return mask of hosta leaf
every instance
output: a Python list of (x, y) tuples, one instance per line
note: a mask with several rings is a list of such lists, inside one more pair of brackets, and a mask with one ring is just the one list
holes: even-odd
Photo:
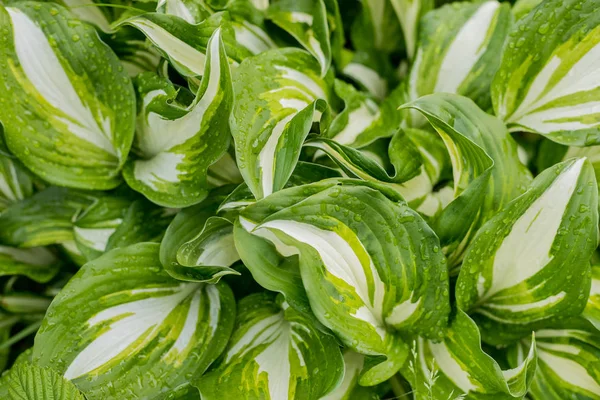
[(6, 381), (10, 398), (14, 400), (85, 400), (85, 398), (75, 386), (50, 368), (41, 368), (36, 365), (23, 363), (11, 369), (7, 376)]
[(298, 159), (302, 144), (311, 127), (314, 118), (318, 118), (316, 110), (324, 111), (325, 105), (324, 100), (329, 99), (331, 75), (321, 80), (318, 63), (307, 53), (297, 49), (288, 48), (272, 50), (245, 60), (234, 72), (234, 89), (236, 102), (231, 120), (233, 137), (235, 141), (238, 165), (246, 183), (258, 200), (284, 187), (292, 172)]
[(93, 27), (76, 19), (62, 7), (51, 3), (22, 2), (0, 10), (0, 25), (7, 32), (0, 41), (0, 69), (6, 72), (0, 79), (5, 96), (0, 97), (0, 120), (4, 126), (7, 146), (28, 168), (51, 183), (72, 187), (94, 189), (109, 189), (117, 186), (120, 180), (119, 172), (127, 156), (133, 137), (135, 110), (134, 94), (130, 80), (112, 50), (101, 41)]
[(592, 277), (591, 288), (587, 304), (584, 311), (583, 316), (587, 319), (600, 331), (600, 266), (595, 264), (592, 268)]
[[(565, 399), (584, 400), (600, 400), (600, 333), (584, 321), (575, 321), (565, 324), (563, 328), (544, 329), (535, 332), (538, 360), (535, 378), (532, 382), (529, 395), (533, 400), (561, 400)], [(530, 341), (523, 340), (513, 350), (509, 361), (514, 365), (520, 361)]]
[(0, 123), (0, 212), (11, 204), (28, 197), (33, 194), (33, 182), (28, 172), (18, 160), (18, 159), (9, 153), (4, 142), (2, 125)]
[(455, 266), (462, 258), (465, 248), (479, 226), (511, 200), (523, 192), (530, 181), (530, 173), (520, 162), (517, 155), (517, 145), (500, 120), (485, 113), (470, 100), (462, 96), (441, 93), (425, 96), (402, 107), (415, 109), (421, 112), (440, 135), (447, 147), (453, 167), (454, 187), (454, 199), (432, 222), (433, 226), (449, 256), (451, 265)]
[(502, 5), (494, 0), (475, 3), (455, 3), (444, 6), (428, 14), (422, 21), (420, 29), (420, 41), (415, 61), (410, 74), (409, 83), (409, 96), (413, 101), (424, 95), (440, 92), (461, 94), (472, 99), (484, 110), (491, 108), (489, 89), (493, 77), (499, 66), (504, 42), (511, 22), (510, 8), (508, 4)]
[(309, 320), (289, 306), (282, 298), (269, 293), (258, 293), (242, 299), (238, 305), (239, 312), (231, 339), (223, 354), (212, 369), (198, 381), (197, 386), (203, 399), (207, 400), (228, 398), (277, 400), (282, 399), (317, 399), (334, 389), (341, 380), (344, 372), (343, 360), (337, 343), (333, 337), (319, 331)]
[(524, 194), (510, 203), (483, 226), (467, 250), (457, 284), (456, 294), (458, 306), (476, 315), (476, 320), (481, 323), (486, 341), (500, 342), (512, 336), (526, 335), (532, 326), (543, 326), (551, 322), (580, 314), (585, 306), (590, 286), (590, 271), (589, 260), (598, 242), (597, 224), (598, 218), (598, 191), (592, 167), (586, 159), (580, 158), (558, 164), (541, 173)]
[(23, 275), (37, 282), (44, 283), (49, 281), (57, 274), (60, 269), (61, 263), (54, 253), (48, 249), (43, 247), (38, 247), (22, 249), (0, 245), (0, 276), (9, 275)]
[(412, 384), (416, 400), (437, 399), (456, 399), (454, 398), (501, 400), (522, 399), (527, 392), (536, 371), (537, 354), (535, 341), (523, 349), (523, 356), (514, 369), (502, 370), (496, 361), (482, 350), (479, 330), (476, 324), (463, 312), (458, 310), (450, 325), (446, 338), (438, 343), (420, 338), (414, 343), (410, 358), (403, 368), (402, 373)]
[(331, 46), (329, 38), (329, 28), (327, 18), (327, 12), (324, 0), (274, 0), (270, 6), (267, 13), (268, 18), (291, 35), (316, 58), (320, 66), (321, 74), (323, 77), (329, 68), (332, 59)]
[[(374, 0), (361, 0), (360, 2), (362, 7), (351, 28), (351, 37), (353, 49), (370, 52), (374, 50), (390, 53), (401, 47), (402, 39), (401, 29), (397, 15), (392, 7), (392, 3), (388, 1)], [(342, 8), (346, 4), (342, 4)]]
[(128, 184), (157, 204), (168, 207), (183, 207), (198, 203), (208, 194), (207, 169), (225, 153), (229, 146), (229, 128), (228, 119), (233, 103), (233, 95), (230, 72), (226, 54), (220, 38), (220, 30), (216, 30), (209, 42), (204, 75), (195, 99), (189, 107), (182, 109), (171, 104), (177, 92), (170, 82), (152, 75), (142, 75), (137, 79), (139, 93), (144, 105), (138, 118), (138, 128), (136, 136), (136, 144), (140, 151), (140, 159), (135, 159), (127, 163), (124, 170), (124, 176)]
[(216, 216), (218, 207), (227, 194), (231, 191), (231, 187), (223, 187), (212, 191), (207, 199), (196, 205), (180, 211), (169, 226), (162, 241), (160, 251), (160, 259), (166, 271), (174, 278), (186, 281), (217, 282), (223, 275), (240, 274), (229, 266), (240, 259), (233, 243), (233, 226), (231, 222), (223, 218)]
[(511, 130), (536, 132), (556, 142), (580, 146), (600, 143), (600, 114), (598, 110), (600, 102), (600, 62), (600, 12), (595, 2), (579, 2), (575, 0), (547, 0), (533, 9), (529, 14), (518, 21), (510, 34), (501, 65), (492, 85), (492, 98), (496, 114), (506, 122)]
[(176, 16), (191, 24), (196, 24), (200, 23), (210, 16), (211, 12), (210, 8), (205, 5), (204, 2), (198, 2), (191, 0), (159, 0), (157, 3), (157, 11), (164, 13), (164, 14)]
[(132, 392), (139, 398), (158, 399), (189, 391), (189, 382), (198, 378), (225, 347), (234, 323), (235, 306), (231, 290), (225, 284), (207, 285), (199, 283), (183, 283), (172, 279), (162, 268), (158, 256), (159, 244), (142, 243), (109, 252), (84, 266), (68, 283), (53, 302), (36, 337), (32, 360), (42, 366), (50, 366), (70, 380), (90, 399), (128, 398)]
[(403, 32), (406, 50), (409, 60), (414, 57), (417, 46), (419, 23), (422, 17), (423, 16), (434, 7), (434, 0), (390, 0), (398, 18)]
[(436, 236), (416, 213), (406, 206), (399, 196), (381, 187), (357, 181), (331, 179), (278, 192), (243, 210), (234, 230), (234, 235), (240, 256), (258, 282), (269, 289), (283, 292), (293, 305), (300, 303), (303, 284), (312, 310), (321, 323), (335, 332), (346, 346), (363, 354), (387, 356), (386, 361), (370, 368), (361, 379), (362, 384), (373, 385), (390, 377), (405, 361), (407, 348), (395, 329), (419, 333), (431, 337), (442, 335), (449, 309), (446, 265)]
[(352, 85), (336, 79), (334, 87), (336, 94), (344, 100), (345, 104), (344, 110), (336, 116), (327, 132), (327, 136), (342, 145), (346, 145), (356, 148), (363, 147), (382, 137), (390, 137), (395, 134), (401, 122), (401, 115), (396, 109), (405, 102), (404, 88), (401, 86), (390, 94), (380, 105), (365, 94), (354, 89)]
[(373, 54), (369, 52), (357, 52), (349, 55), (350, 59), (340, 67), (341, 73), (355, 82), (363, 89), (379, 100), (384, 100), (389, 92), (389, 84), (388, 80), (390, 73), (391, 67), (385, 58), (383, 54), (377, 53)]
[(221, 13), (215, 14), (198, 24), (191, 24), (176, 16), (156, 13), (148, 13), (123, 20), (119, 25), (130, 25), (140, 30), (170, 62), (176, 70), (184, 76), (194, 78), (203, 75), (206, 71), (207, 52), (209, 40), (217, 29), (221, 27), (221, 37), (227, 56), (234, 63), (239, 62), (246, 57), (252, 55), (250, 51), (237, 45), (234, 31), (227, 16)]

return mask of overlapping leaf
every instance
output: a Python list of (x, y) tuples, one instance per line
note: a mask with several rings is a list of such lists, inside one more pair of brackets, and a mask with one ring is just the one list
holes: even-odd
[(414, 332), (438, 339), (443, 333), (448, 311), (448, 279), (445, 261), (437, 238), (420, 217), (413, 211), (392, 191), (358, 181), (326, 180), (318, 183), (282, 190), (243, 210), (234, 230), (234, 235), (239, 254), (257, 281), (266, 288), (282, 292), (293, 306), (301, 308), (307, 296), (311, 308), (320, 322), (335, 332), (345, 345), (363, 354), (387, 356), (371, 364), (361, 379), (361, 383), (368, 385), (379, 383), (393, 374), (407, 358), (407, 346), (395, 330)]
[(502, 370), (496, 361), (482, 350), (479, 330), (476, 324), (463, 312), (459, 310), (453, 318), (445, 339), (439, 343), (420, 338), (414, 343), (410, 358), (401, 371), (411, 383), (417, 400), (436, 399), (490, 399), (499, 400), (522, 399), (527, 392), (535, 374), (537, 357), (535, 341), (523, 349), (523, 357), (513, 369)]
[(273, 294), (259, 293), (243, 298), (238, 305), (239, 312), (231, 339), (223, 354), (212, 369), (198, 381), (197, 386), (203, 399), (209, 400), (226, 398), (279, 400), (280, 399), (319, 399), (337, 386), (344, 374), (344, 364), (338, 344), (333, 337), (320, 331), (305, 317), (289, 306), (280, 295), (276, 298)]
[(136, 146), (139, 150), (139, 158), (129, 161), (124, 170), (124, 176), (128, 184), (157, 204), (169, 207), (185, 207), (199, 202), (207, 195), (209, 187), (207, 176), (208, 167), (222, 157), (229, 147), (229, 127), (228, 120), (233, 102), (230, 72), (226, 54), (220, 38), (220, 31), (218, 28), (209, 41), (205, 69), (202, 81), (195, 98), (187, 108), (172, 103), (178, 92), (171, 83), (152, 75), (142, 75), (137, 80), (138, 91), (142, 102), (136, 135)]

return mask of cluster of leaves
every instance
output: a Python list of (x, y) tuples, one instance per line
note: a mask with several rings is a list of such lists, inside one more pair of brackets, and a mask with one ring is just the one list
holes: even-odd
[(598, 250), (598, 182), (600, 167), (600, 0), (519, 0), (514, 4), (492, 1), (437, 4), (432, 0), (112, 0), (109, 4), (87, 0), (26, 1), (0, 0), (0, 370), (0, 399), (263, 399), (350, 400), (397, 398), (424, 400), (600, 399), (600, 259)]

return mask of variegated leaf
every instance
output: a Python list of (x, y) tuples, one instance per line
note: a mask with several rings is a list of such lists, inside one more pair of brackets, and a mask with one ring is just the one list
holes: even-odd
[(233, 103), (233, 92), (228, 61), (220, 36), (218, 28), (209, 41), (205, 69), (200, 87), (193, 102), (187, 108), (181, 108), (172, 103), (178, 92), (171, 83), (152, 75), (142, 75), (137, 79), (138, 87), (143, 104), (138, 121), (136, 144), (139, 149), (139, 159), (134, 159), (127, 163), (124, 170), (124, 176), (129, 186), (143, 194), (155, 203), (168, 207), (183, 207), (198, 203), (208, 194), (209, 184), (207, 178), (208, 167), (222, 157), (229, 147), (229, 128), (228, 119)]
[(111, 189), (120, 183), (120, 169), (126, 159), (133, 137), (135, 110), (134, 94), (130, 80), (112, 50), (101, 41), (93, 27), (78, 20), (64, 8), (56, 4), (30, 2), (0, 8), (0, 25), (5, 32), (0, 41), (0, 69), (6, 72), (0, 79), (5, 96), (0, 97), (0, 120), (4, 126), (7, 146), (28, 168), (49, 182), (70, 187), (97, 189)]
[(270, 6), (267, 13), (268, 18), (291, 35), (316, 58), (320, 66), (321, 75), (324, 76), (329, 68), (332, 59), (331, 46), (329, 37), (330, 33), (327, 18), (327, 12), (324, 0), (274, 0)]
[(231, 187), (224, 187), (213, 190), (205, 201), (180, 211), (169, 226), (161, 243), (160, 258), (165, 269), (173, 278), (185, 281), (208, 282), (215, 283), (223, 276), (233, 274), (240, 275), (237, 271), (231, 268), (232, 264), (239, 260), (239, 256), (233, 242), (233, 224), (226, 219), (216, 216), (219, 205), (231, 191)]
[(48, 249), (43, 247), (38, 247), (23, 249), (5, 246), (0, 245), (0, 276), (9, 275), (23, 275), (37, 282), (44, 283), (52, 279), (60, 270), (61, 263), (54, 253)]
[[(562, 400), (566, 399), (581, 400), (600, 400), (600, 332), (595, 329), (584, 321), (575, 320), (564, 324), (561, 328), (542, 329), (535, 332), (538, 360), (535, 378), (532, 382), (528, 396), (534, 400)], [(529, 340), (522, 340), (511, 352), (509, 361), (513, 366), (520, 362), (529, 344)]]
[(533, 328), (542, 326), (567, 317), (579, 315), (584, 309), (590, 288), (590, 271), (589, 260), (598, 242), (598, 191), (593, 169), (587, 159), (581, 158), (567, 161), (553, 166), (540, 174), (525, 193), (513, 201), (481, 227), (477, 235), (467, 250), (457, 283), (456, 294), (458, 306), (475, 315), (476, 321), (481, 324), (486, 341), (498, 343), (527, 334)]
[(159, 244), (144, 243), (114, 250), (87, 264), (76, 274), (54, 300), (36, 337), (32, 360), (42, 366), (50, 366), (76, 385), (90, 399), (129, 398), (133, 392), (139, 398), (154, 399), (171, 398), (194, 391), (189, 382), (198, 379), (225, 347), (233, 326), (235, 307), (232, 291), (224, 284), (208, 285), (197, 283), (183, 283), (172, 279), (163, 269), (158, 258)]
[(502, 370), (496, 361), (482, 350), (478, 325), (459, 309), (451, 322), (446, 338), (441, 343), (419, 338), (413, 343), (411, 356), (401, 371), (411, 384), (417, 400), (442, 399), (480, 399), (501, 400), (522, 399), (527, 392), (536, 371), (536, 343), (531, 341), (523, 350), (523, 356), (513, 369)]
[(492, 84), (492, 98), (496, 115), (503, 119), (512, 131), (526, 131), (538, 133), (556, 142), (580, 146), (600, 143), (600, 10), (595, 1), (581, 2), (575, 0), (548, 0), (538, 5), (516, 23), (509, 37), (500, 68)]
[(258, 200), (283, 188), (293, 171), (299, 156), (302, 145), (312, 125), (314, 119), (319, 120), (321, 110), (327, 114), (325, 100), (330, 99), (331, 75), (321, 78), (319, 65), (308, 53), (297, 49), (288, 48), (272, 50), (247, 59), (235, 70), (234, 79), (235, 104), (231, 120), (233, 137), (235, 141), (238, 165), (246, 183)]
[(409, 98), (415, 100), (424, 95), (441, 92), (461, 94), (472, 99), (484, 110), (491, 108), (490, 87), (493, 77), (500, 64), (503, 45), (512, 20), (508, 4), (502, 5), (496, 0), (474, 3), (453, 3), (431, 12), (423, 19), (420, 28), (420, 41), (415, 61), (411, 70), (408, 86)]
[(33, 181), (29, 173), (19, 161), (16, 157), (10, 154), (4, 142), (3, 131), (2, 125), (0, 123), (0, 212), (10, 205), (21, 200), (31, 196), (34, 190)]
[(516, 144), (500, 120), (483, 112), (468, 98), (453, 94), (438, 93), (425, 96), (402, 107), (416, 109), (424, 115), (446, 144), (452, 164), (454, 185), (454, 200), (431, 222), (444, 247), (452, 267), (456, 267), (462, 259), (466, 247), (473, 237), (478, 227), (510, 201), (523, 192), (531, 179), (531, 174), (518, 158)]
[(434, 0), (390, 0), (398, 18), (403, 31), (406, 50), (409, 59), (413, 59), (417, 48), (418, 32), (421, 19), (427, 12), (434, 8)]
[(242, 299), (237, 306), (239, 310), (234, 331), (227, 347), (214, 367), (198, 381), (197, 386), (203, 399), (208, 400), (228, 398), (235, 399), (262, 399), (269, 400), (292, 399), (318, 399), (332, 390), (341, 382), (344, 372), (344, 364), (338, 344), (333, 337), (318, 330), (309, 320), (289, 306), (281, 295), (276, 298), (272, 293), (258, 293)]
[(212, 11), (204, 2), (199, 2), (192, 0), (159, 0), (157, 3), (157, 11), (168, 15), (172, 15), (180, 18), (190, 24), (199, 24), (211, 15)]
[(302, 305), (302, 296), (307, 296), (312, 310), (321, 323), (332, 330), (349, 348), (364, 354), (388, 357), (374, 362), (361, 378), (363, 385), (377, 384), (393, 375), (407, 358), (407, 348), (397, 330), (419, 333), (436, 339), (442, 335), (449, 309), (446, 264), (436, 236), (416, 213), (406, 206), (400, 197), (388, 189), (359, 181), (330, 179), (317, 183), (282, 190), (244, 209), (234, 229), (234, 236), (240, 257), (261, 285), (284, 293), (292, 306)]
[(118, 26), (129, 25), (139, 29), (170, 62), (180, 74), (191, 79), (193, 83), (199, 83), (196, 78), (203, 75), (206, 70), (208, 43), (216, 30), (220, 28), (222, 41), (228, 58), (232, 64), (236, 64), (253, 53), (237, 44), (235, 32), (226, 14), (217, 13), (197, 24), (191, 24), (176, 16), (157, 13), (147, 13), (124, 20)]
[[(353, 48), (359, 51), (371, 52), (374, 58), (378, 52), (392, 53), (402, 47), (402, 33), (399, 21), (391, 2), (387, 0), (360, 0), (361, 8), (352, 25), (350, 33)], [(348, 6), (342, 2), (341, 7)]]

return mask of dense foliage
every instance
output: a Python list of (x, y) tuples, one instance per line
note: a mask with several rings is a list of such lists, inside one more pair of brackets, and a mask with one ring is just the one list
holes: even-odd
[(355, 400), (398, 399), (435, 400), (600, 400), (600, 277), (598, 180), (600, 171), (600, 0), (538, 0), (453, 2), (426, 0), (84, 0), (26, 1), (0, 0), (0, 372), (0, 399), (45, 400), (163, 399), (174, 400)]

